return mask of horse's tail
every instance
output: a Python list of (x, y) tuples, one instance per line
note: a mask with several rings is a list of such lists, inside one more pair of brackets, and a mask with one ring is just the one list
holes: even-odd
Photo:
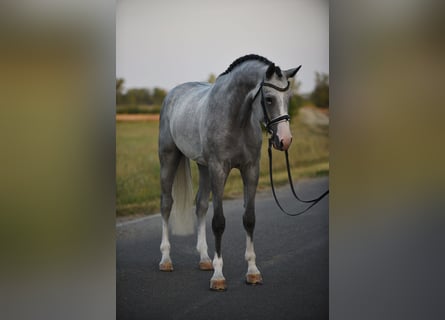
[(173, 234), (180, 235), (188, 235), (194, 233), (196, 217), (195, 213), (193, 211), (193, 187), (190, 168), (190, 162), (188, 158), (182, 155), (174, 180), (172, 190), (173, 203), (170, 218)]

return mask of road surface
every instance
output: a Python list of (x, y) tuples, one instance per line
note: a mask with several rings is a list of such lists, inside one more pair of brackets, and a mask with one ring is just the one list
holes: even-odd
[[(212, 272), (198, 270), (199, 255), (196, 251), (196, 235), (183, 237), (171, 236), (171, 255), (175, 270), (170, 273), (158, 272), (158, 264), (161, 256), (159, 249), (161, 237), (161, 216), (156, 215), (117, 224), (116, 250), (117, 268), (117, 319), (194, 319), (225, 319), (229, 320), (248, 319), (328, 319), (329, 288), (328, 265), (328, 196), (306, 213), (298, 217), (288, 217), (279, 210), (269, 191), (257, 194), (256, 209), (255, 247), (258, 267), (262, 273), (264, 284), (255, 286), (245, 284), (244, 279), (248, 264), (244, 260), (245, 234), (242, 222), (242, 199), (224, 201), (224, 212), (226, 219), (226, 227), (222, 242), (224, 265), (223, 271), (228, 285), (228, 290), (224, 292), (214, 292), (209, 290), (209, 282)], [(305, 180), (296, 184), (297, 191), (302, 198), (313, 198), (324, 192), (328, 187), (329, 181), (327, 177)], [(286, 208), (295, 210), (304, 208), (304, 204), (299, 204), (292, 198), (288, 188), (280, 188), (277, 193)], [(209, 248), (209, 255), (213, 257), (214, 243), (210, 225), (214, 209), (210, 205), (207, 217), (207, 237)]]

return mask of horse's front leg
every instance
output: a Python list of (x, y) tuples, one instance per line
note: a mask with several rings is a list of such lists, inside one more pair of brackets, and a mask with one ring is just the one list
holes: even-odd
[(196, 247), (200, 255), (199, 269), (203, 270), (213, 270), (212, 260), (208, 257), (208, 249), (206, 237), (206, 214), (208, 209), (210, 192), (210, 182), (208, 168), (204, 166), (198, 164), (199, 172), (199, 188), (196, 199), (196, 212), (198, 219), (198, 228), (197, 245)]
[(243, 216), (243, 224), (246, 231), (246, 244), (245, 259), (248, 264), (248, 269), (246, 275), (246, 282), (249, 284), (262, 284), (262, 276), (256, 265), (256, 255), (254, 249), (253, 236), (255, 224), (255, 198), (259, 175), (259, 163), (255, 165), (250, 165), (240, 169), (244, 185), (244, 202), (245, 212)]
[(213, 199), (214, 213), (212, 221), (212, 229), (215, 239), (215, 253), (213, 263), (214, 273), (210, 281), (210, 289), (218, 291), (222, 291), (227, 289), (225, 278), (222, 271), (223, 265), (223, 260), (221, 250), (221, 243), (222, 237), (225, 227), (225, 220), (222, 203), (224, 187), (230, 169), (222, 164), (218, 163), (209, 167), (211, 186)]

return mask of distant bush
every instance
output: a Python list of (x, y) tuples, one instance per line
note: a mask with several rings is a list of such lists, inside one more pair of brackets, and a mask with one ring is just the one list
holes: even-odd
[(290, 82), (291, 90), (292, 94), (289, 100), (288, 109), (289, 116), (292, 118), (298, 113), (298, 109), (304, 105), (307, 101), (299, 92), (300, 87), (302, 83), (291, 78)]
[(288, 112), (290, 117), (293, 118), (298, 112), (298, 110), (303, 104), (304, 99), (300, 95), (296, 94), (292, 96), (291, 97), (289, 101)]
[(118, 78), (116, 81), (116, 105), (117, 113), (127, 113), (131, 114), (144, 113), (159, 113), (162, 103), (164, 99), (167, 94), (166, 90), (156, 87), (152, 90), (145, 88), (132, 88), (124, 92), (124, 79)]
[(117, 105), (116, 108), (116, 112), (119, 114), (159, 114), (160, 112), (161, 106), (159, 105)]
[(314, 103), (315, 106), (322, 108), (329, 108), (329, 76), (326, 74), (321, 74), (317, 72), (316, 73), (316, 82), (315, 87), (313, 91), (310, 96), (310, 100)]

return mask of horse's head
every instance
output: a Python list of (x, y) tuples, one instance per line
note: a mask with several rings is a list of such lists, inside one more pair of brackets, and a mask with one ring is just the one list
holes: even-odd
[(264, 80), (261, 83), (257, 93), (260, 97), (261, 109), (263, 113), (263, 119), (266, 128), (272, 136), (272, 141), (274, 148), (283, 151), (287, 150), (290, 146), (292, 139), (289, 123), (290, 118), (288, 114), (288, 104), (290, 96), (289, 83), (289, 79), (294, 77), (297, 72), (301, 67), (301, 64), (299, 67), (283, 71), (278, 67), (273, 64), (270, 64), (265, 74)]

